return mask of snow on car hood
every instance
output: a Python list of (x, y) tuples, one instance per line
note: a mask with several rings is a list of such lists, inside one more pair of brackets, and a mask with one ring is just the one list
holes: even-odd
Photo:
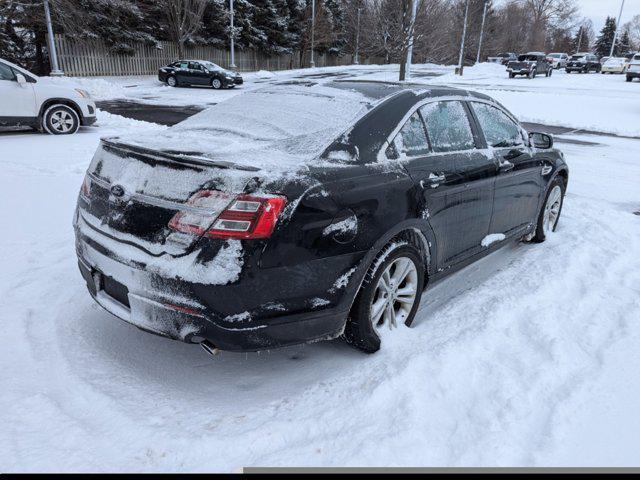
[(279, 85), (239, 95), (202, 112), (160, 133), (156, 132), (140, 135), (118, 137), (117, 142), (162, 151), (183, 151), (216, 161), (231, 162), (240, 166), (256, 168), (269, 173), (280, 173), (299, 169), (317, 158), (333, 140), (346, 130), (372, 106), (372, 99), (352, 90), (324, 85)]

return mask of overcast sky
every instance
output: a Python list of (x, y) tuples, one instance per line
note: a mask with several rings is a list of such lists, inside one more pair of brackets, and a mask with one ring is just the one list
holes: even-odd
[[(582, 15), (593, 20), (596, 31), (599, 31), (603, 26), (607, 16), (612, 16), (617, 18), (622, 0), (576, 0), (581, 10)], [(640, 14), (640, 0), (626, 0), (621, 23), (623, 24), (630, 20), (635, 15)]]

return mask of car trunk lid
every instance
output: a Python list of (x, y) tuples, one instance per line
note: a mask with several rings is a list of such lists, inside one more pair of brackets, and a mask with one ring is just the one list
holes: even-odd
[[(88, 198), (80, 213), (87, 227), (120, 242), (135, 246), (154, 256), (166, 254), (178, 256), (188, 253), (192, 245), (200, 238), (200, 234), (176, 231), (170, 227), (171, 220), (179, 213), (202, 217), (214, 221), (233, 199), (233, 193), (243, 192), (251, 180), (257, 181), (256, 175), (259, 169), (220, 161), (210, 161), (197, 152), (153, 151), (104, 139), (87, 172)], [(191, 205), (189, 201), (195, 193), (202, 190), (212, 190), (224, 193), (203, 205)]]

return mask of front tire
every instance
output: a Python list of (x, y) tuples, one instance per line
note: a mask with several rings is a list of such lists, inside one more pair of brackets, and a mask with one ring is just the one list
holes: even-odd
[(48, 108), (43, 115), (42, 120), (42, 126), (43, 130), (52, 135), (67, 135), (76, 133), (80, 126), (80, 119), (78, 113), (72, 108), (66, 105), (60, 104), (56, 104)]
[(177, 79), (173, 76), (169, 76), (166, 80), (167, 85), (171, 87), (177, 87), (178, 85)]
[(379, 350), (382, 336), (393, 333), (394, 328), (402, 328), (410, 325), (420, 304), (425, 278), (425, 272), (421, 254), (417, 248), (407, 242), (394, 242), (385, 247), (375, 260), (367, 273), (354, 302), (345, 329), (344, 336), (348, 343), (367, 353), (373, 353)]
[(221, 79), (215, 78), (211, 80), (211, 85), (213, 89), (218, 90), (222, 88), (223, 86)]
[(531, 240), (533, 243), (543, 243), (549, 235), (555, 232), (559, 221), (562, 209), (566, 187), (564, 182), (560, 176), (554, 179), (549, 187), (544, 204), (538, 216), (536, 230)]

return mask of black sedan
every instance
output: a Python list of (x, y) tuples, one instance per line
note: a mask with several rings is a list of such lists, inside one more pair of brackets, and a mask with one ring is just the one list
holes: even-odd
[(228, 88), (232, 88), (243, 83), (243, 79), (240, 74), (223, 68), (212, 62), (201, 60), (180, 60), (158, 70), (158, 79), (162, 82), (172, 87), (185, 86), (210, 86), (215, 89)]
[(376, 352), (385, 336), (412, 324), (425, 288), (513, 241), (542, 242), (556, 231), (568, 182), (568, 168), (549, 135), (525, 132), (510, 112), (486, 95), (450, 88), (417, 89), (393, 83), (336, 81), (323, 85), (310, 83), (278, 85), (234, 97), (160, 133), (103, 139), (85, 177), (74, 219), (79, 267), (91, 295), (106, 311), (146, 331), (200, 345), (208, 350), (254, 351), (342, 336), (364, 352)]

